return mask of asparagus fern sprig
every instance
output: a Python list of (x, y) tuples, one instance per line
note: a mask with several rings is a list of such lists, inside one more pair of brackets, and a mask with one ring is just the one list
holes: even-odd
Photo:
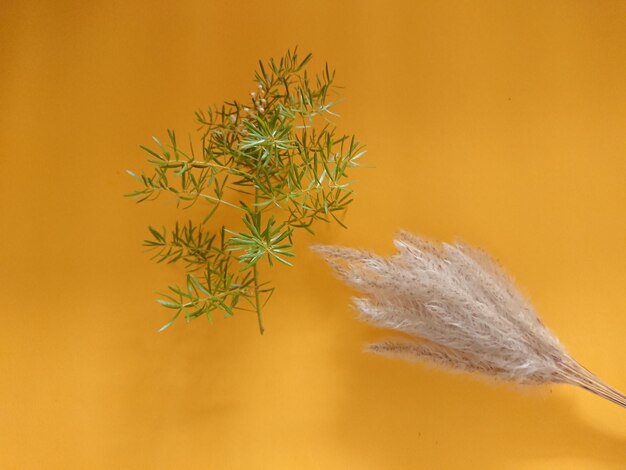
[[(191, 137), (183, 146), (174, 131), (168, 130), (165, 143), (153, 136), (155, 146), (140, 146), (147, 154), (150, 171), (137, 174), (129, 172), (139, 183), (139, 189), (129, 194), (139, 202), (154, 200), (165, 192), (174, 198), (178, 207), (187, 208), (199, 203), (204, 204), (206, 212), (202, 220), (176, 224), (173, 230), (149, 228), (151, 237), (143, 244), (153, 251), (156, 262), (183, 263), (187, 273), (185, 287), (171, 286), (159, 301), (163, 306), (175, 310), (173, 318), (163, 329), (182, 314), (187, 320), (202, 316), (209, 318), (216, 309), (229, 316), (239, 309), (256, 311), (260, 332), (264, 331), (262, 308), (274, 289), (260, 279), (258, 264), (261, 260), (289, 265), (293, 256), (293, 233), (297, 228), (312, 232), (312, 226), (318, 221), (343, 223), (341, 218), (352, 199), (348, 170), (359, 165), (359, 159), (366, 152), (353, 135), (340, 135), (331, 119), (337, 116), (333, 111), (336, 102), (335, 73), (326, 65), (320, 74), (309, 76), (306, 67), (311, 59), (311, 53), (301, 59), (294, 49), (279, 60), (260, 61), (255, 77), (256, 88), (245, 102), (233, 101), (195, 113), (200, 132), (196, 144)], [(237, 212), (242, 223), (241, 229), (211, 224), (211, 219), (221, 209)]]

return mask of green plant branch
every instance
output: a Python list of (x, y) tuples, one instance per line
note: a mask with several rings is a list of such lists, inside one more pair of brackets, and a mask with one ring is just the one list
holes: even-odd
[[(189, 222), (181, 226), (176, 224), (173, 231), (150, 229), (152, 237), (143, 244), (156, 253), (152, 257), (158, 262), (184, 262), (187, 275), (186, 287), (170, 286), (158, 303), (177, 312), (162, 329), (167, 328), (184, 312), (187, 321), (203, 315), (211, 322), (213, 311), (220, 310), (230, 317), (238, 310), (256, 312), (259, 331), (264, 332), (263, 308), (275, 290), (260, 279), (259, 262), (264, 258), (271, 267), (275, 261), (290, 266), (288, 258), (293, 256), (292, 232), (300, 228), (311, 232), (315, 221), (335, 221), (344, 226), (341, 216), (352, 201), (348, 170), (357, 166), (365, 151), (352, 135), (337, 135), (335, 125), (327, 116), (339, 116), (331, 110), (339, 100), (328, 97), (335, 92), (335, 73), (326, 65), (320, 73), (310, 76), (306, 68), (311, 59), (311, 53), (300, 59), (295, 49), (277, 60), (261, 61), (255, 75), (257, 86), (247, 101), (231, 101), (196, 113), (200, 134), (200, 152), (189, 137), (189, 151), (182, 148), (174, 131), (168, 129), (165, 143), (153, 137), (156, 148), (141, 146), (152, 169), (151, 174), (129, 172), (139, 184), (140, 188), (128, 195), (140, 202), (154, 200), (163, 192), (172, 193), (183, 210), (203, 200), (210, 205), (201, 223)], [(240, 214), (244, 229), (238, 231), (225, 227), (211, 231), (206, 225), (221, 206)], [(205, 274), (199, 278), (193, 274), (202, 270)]]

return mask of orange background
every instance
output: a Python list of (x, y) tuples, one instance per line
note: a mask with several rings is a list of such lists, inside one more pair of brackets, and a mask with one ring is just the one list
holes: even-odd
[[(2, 319), (0, 330), (0, 469), (591, 469), (626, 468), (626, 411), (574, 388), (522, 389), (363, 354), (362, 345), (385, 334), (357, 321), (349, 305), (350, 292), (307, 247), (315, 240), (390, 252), (392, 235), (399, 227), (447, 242), (458, 237), (491, 251), (509, 270), (574, 356), (612, 385), (625, 390), (626, 242), (626, 3), (617, 1), (494, 1), (430, 2), (400, 1), (229, 2), (5, 1), (0, 5), (0, 291)], [(209, 104), (248, 95), (257, 59), (281, 55), (296, 44), (315, 55), (313, 69), (327, 61), (337, 69), (344, 96), (339, 130), (356, 133), (368, 146), (367, 168), (356, 172), (358, 196), (346, 219), (349, 230), (321, 226), (317, 237), (297, 235), (297, 266), (270, 272), (278, 291), (266, 310), (266, 336), (259, 337), (255, 317), (246, 314), (209, 326), (201, 320), (156, 334), (170, 313), (154, 303), (155, 292), (182, 278), (181, 268), (155, 266), (140, 246), (148, 226), (186, 218), (165, 201), (138, 206), (121, 195), (135, 188), (125, 169), (141, 169), (144, 158), (138, 146), (174, 127), (182, 136), (195, 129), (192, 112)]]

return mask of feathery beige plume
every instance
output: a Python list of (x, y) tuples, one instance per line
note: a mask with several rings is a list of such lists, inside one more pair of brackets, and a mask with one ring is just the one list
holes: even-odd
[(394, 243), (399, 252), (388, 258), (382, 258), (368, 252), (334, 246), (314, 246), (314, 250), (320, 252), (344, 281), (367, 296), (353, 300), (363, 319), (379, 327), (397, 330), (414, 337), (417, 341), (398, 339), (370, 345), (367, 350), (375, 353), (409, 359), (422, 359), (446, 368), (478, 373), (523, 384), (539, 384), (560, 383), (576, 385), (626, 408), (626, 396), (605, 384), (571, 357), (550, 330), (539, 319), (530, 303), (518, 292), (510, 278), (486, 253), (463, 244), (436, 244), (401, 231)]

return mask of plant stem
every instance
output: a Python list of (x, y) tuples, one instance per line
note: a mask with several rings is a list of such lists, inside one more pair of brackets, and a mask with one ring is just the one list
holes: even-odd
[[(259, 284), (258, 272), (257, 263), (253, 264), (253, 272), (255, 295), (255, 305), (260, 334), (262, 335), (264, 332), (264, 327), (260, 301)], [(254, 202), (256, 207), (255, 211), (258, 212), (258, 208), (256, 205), (258, 204), (259, 194), (258, 186), (255, 185), (255, 193)]]
[(253, 266), (254, 285), (255, 293), (255, 304), (260, 334), (264, 334), (264, 327), (263, 320), (260, 303), (259, 287), (258, 278), (257, 266), (255, 263)]
[(626, 408), (626, 396), (617, 390), (609, 386), (603, 382), (596, 376), (587, 369), (572, 359), (572, 364), (562, 364), (562, 368), (565, 373), (566, 382), (575, 385), (612, 402)]

